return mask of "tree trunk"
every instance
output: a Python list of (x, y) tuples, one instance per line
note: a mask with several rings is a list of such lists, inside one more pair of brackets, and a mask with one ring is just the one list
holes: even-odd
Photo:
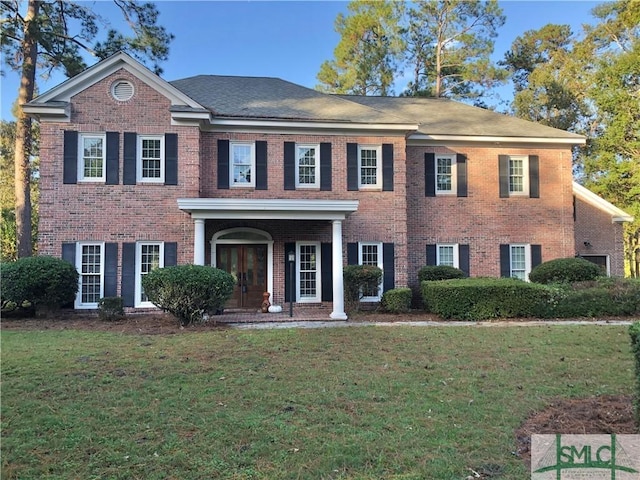
[(29, 0), (27, 13), (24, 19), (24, 34), (22, 46), (23, 63), (18, 98), (18, 112), (14, 158), (15, 168), (15, 180), (17, 247), (17, 258), (32, 256), (32, 236), (30, 182), (31, 130), (31, 118), (24, 113), (22, 106), (33, 99), (38, 45), (37, 40), (38, 33), (37, 20), (40, 2), (35, 0)]

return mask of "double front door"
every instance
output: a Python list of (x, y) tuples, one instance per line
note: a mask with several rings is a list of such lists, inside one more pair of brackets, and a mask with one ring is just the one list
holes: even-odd
[(228, 308), (239, 308), (260, 309), (263, 299), (263, 294), (267, 288), (267, 245), (259, 244), (217, 244), (216, 249), (216, 267), (228, 272), (234, 277), (235, 283), (233, 295), (224, 307)]

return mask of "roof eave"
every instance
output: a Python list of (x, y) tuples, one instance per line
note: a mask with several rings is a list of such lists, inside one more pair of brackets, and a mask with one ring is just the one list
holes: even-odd
[(408, 138), (408, 145), (415, 145), (428, 142), (472, 142), (498, 144), (519, 143), (542, 144), (569, 145), (582, 145), (586, 144), (586, 138), (581, 136), (569, 137), (540, 137), (518, 136), (494, 136), (472, 135), (458, 135), (436, 134), (412, 133)]
[(611, 215), (612, 223), (617, 223), (634, 222), (634, 216), (630, 215), (590, 190), (574, 181), (573, 184), (573, 191), (574, 195), (589, 204), (610, 215)]

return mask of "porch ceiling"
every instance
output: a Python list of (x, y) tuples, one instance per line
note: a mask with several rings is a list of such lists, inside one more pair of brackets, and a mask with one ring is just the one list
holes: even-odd
[(303, 200), (281, 199), (245, 199), (211, 198), (179, 198), (177, 201), (179, 209), (191, 214), (194, 219), (258, 219), (311, 220), (343, 220), (358, 209), (359, 202), (355, 200)]

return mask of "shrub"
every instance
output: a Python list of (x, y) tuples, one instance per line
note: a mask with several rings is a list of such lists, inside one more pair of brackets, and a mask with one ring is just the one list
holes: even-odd
[(405, 313), (411, 311), (412, 292), (410, 288), (396, 288), (384, 292), (381, 301), (382, 308), (386, 311), (393, 313)]
[(19, 306), (30, 305), (39, 313), (56, 310), (74, 301), (78, 288), (78, 273), (73, 265), (64, 260), (48, 256), (39, 256), (35, 257), (26, 257), (13, 262), (1, 264), (1, 281), (2, 285), (1, 300), (2, 305), (13, 304)]
[(450, 266), (440, 265), (438, 266), (426, 266), (421, 268), (418, 273), (418, 278), (420, 282), (425, 281), (432, 281), (463, 278), (467, 275), (462, 270)]
[(145, 293), (151, 302), (163, 310), (172, 314), (177, 318), (183, 326), (202, 321), (205, 314), (212, 314), (221, 309), (232, 294), (235, 282), (232, 275), (222, 270), (213, 267), (192, 265), (181, 265), (155, 269), (142, 277), (142, 284)]
[(594, 280), (602, 274), (599, 266), (580, 257), (571, 258), (563, 258), (551, 260), (540, 264), (533, 268), (529, 276), (529, 280), (533, 282), (545, 284), (554, 283), (567, 283)]
[(550, 289), (544, 286), (528, 283), (515, 279), (503, 278), (499, 279), (491, 278), (474, 278), (472, 279), (458, 279), (438, 281), (425, 281), (421, 283), (422, 292), (424, 303), (429, 312), (435, 313), (446, 319), (473, 320), (480, 320), (494, 318), (529, 317), (536, 316), (542, 305), (546, 304), (550, 295)]
[(635, 408), (636, 425), (640, 428), (640, 322), (635, 322), (630, 327), (629, 331), (631, 339), (631, 345), (635, 360), (635, 369), (636, 383), (634, 404)]
[(98, 314), (100, 319), (106, 321), (114, 321), (122, 319), (125, 315), (123, 304), (123, 299), (120, 297), (103, 297), (98, 302)]
[(370, 265), (348, 265), (344, 267), (343, 273), (345, 294), (345, 302), (347, 310), (354, 311), (359, 310), (359, 304), (364, 292), (369, 292), (378, 289), (382, 278), (382, 271), (379, 267)]

